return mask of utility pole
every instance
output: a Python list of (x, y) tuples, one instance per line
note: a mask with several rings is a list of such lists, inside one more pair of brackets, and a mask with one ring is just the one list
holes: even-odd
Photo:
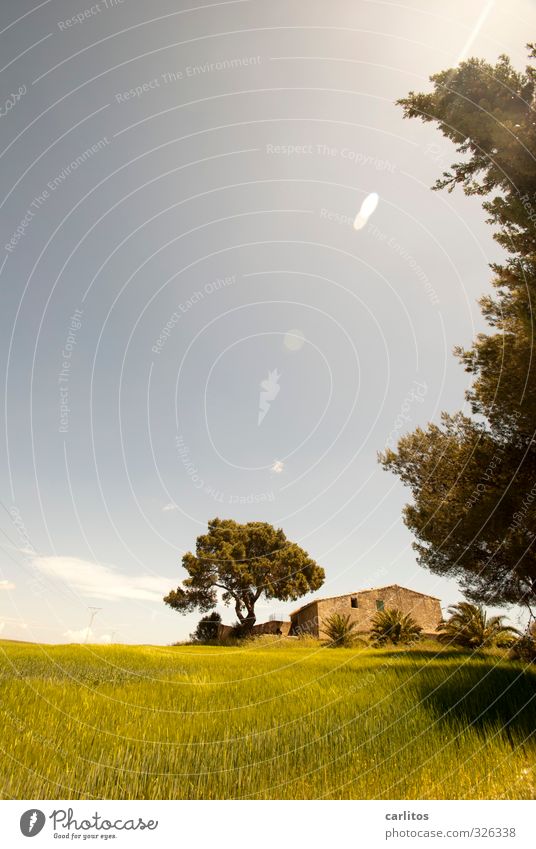
[(103, 608), (95, 607), (89, 607), (88, 609), (90, 612), (89, 622), (86, 635), (85, 643), (88, 643), (89, 636), (94, 619), (97, 614)]

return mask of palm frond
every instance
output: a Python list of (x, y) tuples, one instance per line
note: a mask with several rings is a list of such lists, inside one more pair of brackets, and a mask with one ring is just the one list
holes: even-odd
[(467, 602), (460, 602), (448, 608), (449, 618), (441, 622), (439, 628), (439, 640), (444, 643), (452, 644), (474, 649), (504, 643), (510, 638), (519, 634), (518, 630), (504, 622), (504, 615), (488, 617), (483, 606), (471, 604)]
[(350, 615), (342, 615), (335, 612), (325, 620), (323, 631), (328, 637), (330, 647), (351, 647), (355, 641), (356, 637), (355, 630), (358, 624), (351, 619)]
[(400, 610), (394, 609), (388, 609), (383, 611), (379, 611), (372, 620), (371, 637), (377, 645), (383, 645), (388, 641), (395, 644), (412, 642), (419, 638), (422, 629), (409, 614), (403, 614)]

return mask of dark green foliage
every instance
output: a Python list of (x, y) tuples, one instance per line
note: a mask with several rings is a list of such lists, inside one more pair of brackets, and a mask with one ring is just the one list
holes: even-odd
[(324, 580), (324, 571), (302, 548), (287, 539), (282, 529), (276, 529), (266, 522), (252, 522), (240, 524), (232, 520), (215, 518), (208, 523), (208, 533), (197, 538), (195, 555), (189, 552), (184, 555), (181, 564), (189, 575), (176, 590), (172, 590), (164, 599), (166, 604), (182, 613), (199, 609), (202, 613), (214, 609), (218, 601), (218, 589), (224, 604), (233, 604), (241, 628), (246, 634), (256, 622), (255, 605), (260, 597), (285, 601), (295, 600), (306, 593), (319, 589)]
[(326, 618), (323, 630), (327, 636), (329, 641), (328, 646), (335, 648), (350, 648), (355, 642), (356, 637), (355, 633), (356, 625), (355, 621), (351, 621), (350, 615), (343, 615), (335, 613)]
[[(436, 123), (441, 133), (455, 143), (462, 158), (436, 182), (435, 189), (462, 187), (466, 194), (480, 194), (496, 239), (506, 252), (505, 262), (491, 265), (496, 296), (481, 298), (481, 310), (492, 332), (479, 334), (469, 350), (455, 349), (464, 367), (474, 378), (467, 396), (477, 420), (459, 413), (443, 415), (440, 425), (431, 424), (401, 438), (396, 451), (388, 450), (379, 457), (385, 468), (395, 472), (410, 489), (414, 500), (404, 508), (404, 520), (417, 539), (415, 546), (421, 564), (438, 574), (459, 579), (469, 600), (491, 604), (517, 603), (529, 605), (536, 603), (536, 363), (534, 348), (536, 332), (536, 130), (533, 105), (536, 93), (536, 70), (530, 66), (519, 74), (504, 55), (495, 66), (474, 58), (432, 77), (433, 90), (426, 94), (412, 92), (401, 102), (405, 116)], [(534, 45), (529, 45), (531, 60), (536, 57)]]
[(217, 641), (219, 636), (219, 627), (221, 623), (221, 617), (219, 613), (214, 610), (212, 613), (201, 618), (195, 630), (190, 636), (191, 641), (197, 643), (207, 643)]
[(498, 616), (488, 617), (483, 607), (465, 602), (461, 602), (448, 608), (450, 616), (448, 620), (442, 622), (439, 629), (441, 633), (438, 639), (442, 642), (472, 649), (508, 644), (519, 633), (515, 628), (504, 624), (504, 616)]
[(531, 625), (524, 634), (521, 635), (513, 644), (510, 649), (509, 656), (511, 659), (520, 660), (528, 664), (536, 662), (536, 621), (533, 621)]
[(523, 661), (525, 663), (536, 663), (536, 639), (528, 635), (522, 635), (511, 647), (509, 653), (510, 659)]
[(389, 642), (395, 645), (400, 644), (409, 644), (414, 642), (419, 639), (422, 629), (409, 614), (404, 615), (400, 610), (394, 609), (388, 609), (376, 613), (372, 621), (372, 626), (370, 634), (372, 640), (376, 645), (381, 646)]

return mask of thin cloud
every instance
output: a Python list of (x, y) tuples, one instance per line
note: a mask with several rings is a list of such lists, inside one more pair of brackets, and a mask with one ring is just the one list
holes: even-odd
[(88, 641), (94, 635), (90, 628), (86, 628), (78, 630), (68, 630), (62, 635), (71, 643), (84, 643)]
[(170, 579), (161, 576), (147, 575), (132, 575), (124, 573), (112, 566), (67, 556), (34, 557), (33, 565), (44, 575), (62, 583), (83, 596), (110, 601), (123, 600), (161, 601), (163, 595), (170, 589)]
[(14, 590), (16, 586), (12, 581), (6, 580), (0, 580), (0, 591), (3, 590)]
[(7, 618), (4, 620), (0, 620), (0, 634), (3, 632), (7, 624), (17, 627), (23, 630), (27, 630), (28, 626), (27, 624), (18, 620)]
[(90, 642), (94, 643), (99, 642), (105, 644), (111, 644), (112, 638), (110, 634), (102, 634), (101, 636), (97, 637), (92, 629), (87, 627), (79, 630), (72, 630), (70, 629), (63, 633), (63, 637), (70, 643), (83, 643)]

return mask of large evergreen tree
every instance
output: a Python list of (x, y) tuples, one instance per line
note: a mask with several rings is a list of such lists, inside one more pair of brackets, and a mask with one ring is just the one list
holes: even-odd
[(208, 532), (197, 538), (195, 555), (189, 551), (183, 556), (182, 564), (188, 575), (177, 589), (170, 592), (163, 600), (172, 608), (185, 613), (196, 609), (206, 612), (216, 607), (219, 589), (224, 605), (233, 604), (243, 633), (250, 631), (256, 620), (255, 606), (260, 597), (285, 601), (295, 600), (306, 593), (320, 588), (324, 580), (324, 571), (301, 547), (287, 539), (284, 531), (264, 522), (251, 522), (240, 524), (230, 519), (215, 518), (208, 522)]
[[(405, 522), (414, 533), (420, 562), (434, 572), (459, 578), (468, 597), (478, 602), (535, 604), (536, 598), (536, 352), (535, 348), (536, 310), (536, 68), (529, 66), (519, 74), (504, 55), (495, 66), (474, 58), (432, 77), (433, 89), (429, 94), (411, 92), (401, 103), (405, 116), (437, 124), (442, 134), (454, 142), (462, 156), (435, 184), (434, 189), (462, 187), (466, 194), (480, 194), (496, 239), (507, 253), (503, 264), (491, 264), (495, 296), (481, 298), (480, 305), (492, 332), (479, 334), (469, 350), (455, 349), (465, 369), (474, 376), (468, 396), (474, 416), (443, 414), (441, 425), (431, 425), (402, 437), (396, 451), (387, 450), (379, 457), (385, 468), (395, 471), (412, 492), (413, 502), (404, 509)], [(530, 58), (536, 58), (535, 45), (528, 45)]]

